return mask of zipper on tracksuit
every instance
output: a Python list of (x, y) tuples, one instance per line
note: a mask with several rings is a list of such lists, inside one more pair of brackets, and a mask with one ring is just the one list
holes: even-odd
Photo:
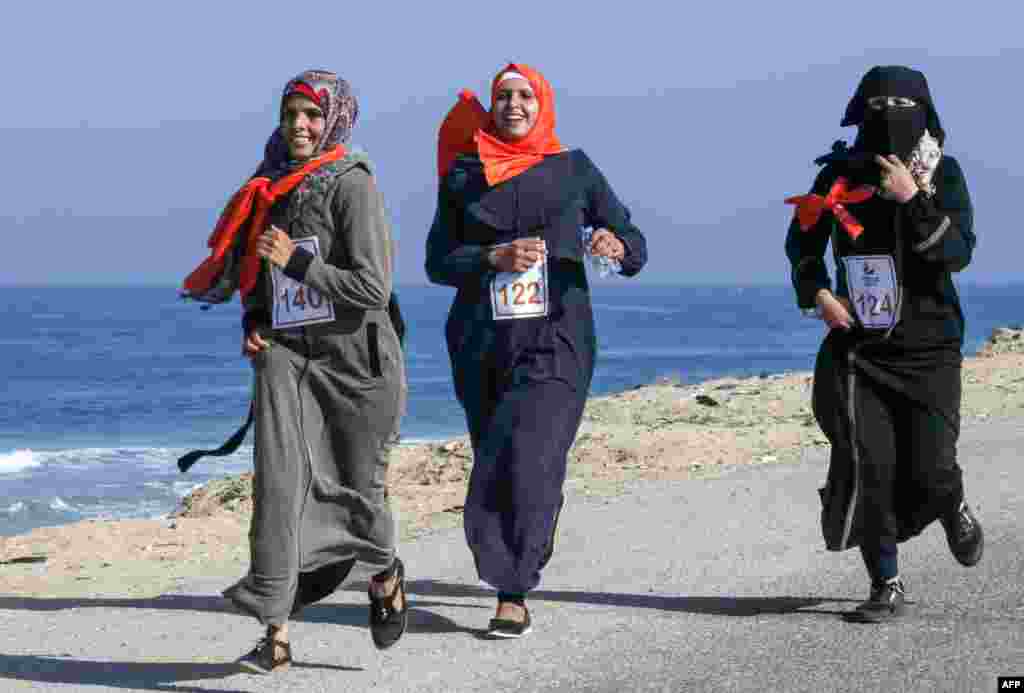
[[(304, 333), (303, 338), (305, 350), (305, 361), (296, 383), (296, 391), (298, 402), (298, 425), (301, 444), (305, 451), (305, 459), (307, 467), (307, 478), (303, 490), (302, 500), (300, 505), (299, 518), (296, 530), (298, 552), (301, 560), (302, 544), (302, 520), (312, 484), (312, 451), (304, 429), (304, 418), (302, 388), (304, 380), (309, 370), (312, 357), (312, 344), (308, 335)], [(297, 567), (301, 571), (301, 564)]]

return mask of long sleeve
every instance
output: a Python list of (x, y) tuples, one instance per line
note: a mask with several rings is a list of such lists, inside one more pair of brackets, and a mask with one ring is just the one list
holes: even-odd
[(388, 305), (392, 284), (391, 234), (381, 195), (372, 177), (365, 169), (355, 168), (342, 176), (340, 185), (330, 207), (330, 213), (334, 215), (335, 244), (340, 244), (341, 248), (332, 248), (331, 256), (347, 257), (346, 266), (337, 266), (298, 247), (284, 270), (286, 275), (315, 289), (337, 305), (360, 309), (385, 309)]
[[(787, 233), (785, 244), (786, 254), (791, 264), (791, 280), (796, 293), (797, 303), (800, 308), (805, 309), (814, 307), (816, 294), (822, 289), (831, 290), (831, 283), (824, 257), (829, 241), (832, 219), (831, 215), (824, 213), (814, 226), (806, 231), (802, 230), (794, 214)], [(825, 195), (831, 177), (826, 170), (820, 172), (810, 192)]]
[(645, 237), (639, 229), (632, 223), (629, 209), (620, 202), (602, 172), (582, 153), (590, 170), (589, 174), (593, 183), (588, 187), (585, 224), (593, 228), (609, 228), (625, 245), (625, 254), (621, 264), (621, 274), (625, 276), (635, 276), (647, 262), (647, 246)]
[(479, 244), (464, 244), (460, 239), (461, 217), (456, 199), (443, 180), (439, 188), (437, 208), (433, 222), (426, 241), (426, 254), (425, 269), (430, 282), (457, 287), (471, 281), (480, 281), (481, 277), (493, 271), (486, 258), (487, 247)]
[(920, 192), (905, 205), (903, 211), (912, 250), (927, 262), (944, 265), (949, 271), (956, 272), (965, 268), (970, 262), (976, 242), (973, 226), (973, 209), (963, 174), (957, 161), (951, 157), (944, 157), (936, 173), (936, 194), (930, 198)]
[[(242, 322), (243, 332), (247, 333), (256, 327), (268, 327), (271, 323), (271, 314), (268, 299), (269, 293), (267, 289), (268, 274), (266, 261), (261, 261), (261, 266), (256, 283), (251, 291), (241, 299), (244, 312)], [(235, 251), (234, 262), (240, 262), (241, 254), (241, 244)]]

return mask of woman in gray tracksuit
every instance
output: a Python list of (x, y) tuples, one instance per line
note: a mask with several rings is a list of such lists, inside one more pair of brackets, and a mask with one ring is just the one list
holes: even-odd
[[(265, 673), (286, 668), (291, 659), (287, 620), (304, 606), (331, 593), (345, 580), (356, 561), (370, 567), (370, 624), (375, 644), (381, 648), (394, 644), (405, 629), (404, 567), (395, 554), (396, 529), (386, 490), (387, 453), (404, 407), (406, 382), (400, 342), (387, 312), (392, 285), (392, 245), (389, 225), (368, 158), (344, 149), (358, 110), (347, 83), (330, 72), (309, 71), (288, 82), (282, 98), (281, 122), (268, 143), (264, 160), (253, 181), (266, 181), (254, 197), (254, 210), (263, 200), (265, 215), (248, 218), (248, 241), (235, 244), (245, 310), (243, 350), (250, 357), (255, 377), (254, 509), (250, 533), (251, 563), (248, 574), (224, 593), (235, 605), (267, 626), (266, 639), (238, 661), (250, 671)], [(245, 258), (254, 253), (258, 268), (246, 286)]]

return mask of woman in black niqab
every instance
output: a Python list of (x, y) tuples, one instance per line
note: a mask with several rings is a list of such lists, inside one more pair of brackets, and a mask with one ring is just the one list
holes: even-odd
[[(915, 536), (937, 518), (942, 522), (953, 556), (964, 566), (980, 561), (983, 545), (982, 528), (966, 503), (956, 448), (960, 422), (961, 370), (964, 319), (952, 275), (969, 264), (975, 244), (972, 206), (960, 164), (942, 150), (946, 137), (924, 75), (905, 66), (872, 67), (863, 77), (840, 124), (858, 126), (858, 136), (850, 149), (840, 142), (816, 162), (824, 165), (809, 195), (791, 199), (799, 208), (787, 234), (786, 247), (799, 306), (831, 327), (817, 357), (812, 405), (818, 422), (833, 446), (827, 482), (821, 491), (823, 532), (827, 548), (839, 551), (859, 545), (871, 580), (870, 597), (850, 615), (856, 620), (877, 622), (903, 613), (905, 589), (898, 570), (898, 544)], [(823, 257), (830, 242), (836, 262), (836, 279), (834, 288)]]

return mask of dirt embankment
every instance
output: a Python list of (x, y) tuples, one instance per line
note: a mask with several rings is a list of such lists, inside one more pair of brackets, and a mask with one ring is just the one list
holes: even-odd
[[(799, 460), (805, 449), (827, 445), (810, 412), (811, 374), (794, 373), (758, 378), (725, 378), (694, 385), (661, 382), (589, 401), (570, 459), (568, 487), (573, 494), (615, 494), (624, 482), (640, 479), (674, 479), (711, 474), (721, 465), (786, 463)], [(247, 530), (251, 513), (251, 473), (212, 482), (186, 496), (180, 509), (167, 520), (92, 521), (35, 530), (23, 536), (0, 538), (0, 593), (58, 596), (109, 594), (157, 595), (185, 577), (198, 575), (237, 576), (244, 572), (248, 558)], [(465, 437), (438, 444), (398, 445), (393, 451), (388, 484), (405, 540), (430, 531), (459, 525), (473, 453)], [(964, 361), (963, 421), (1024, 415), (1024, 328), (997, 329), (977, 357)]]

